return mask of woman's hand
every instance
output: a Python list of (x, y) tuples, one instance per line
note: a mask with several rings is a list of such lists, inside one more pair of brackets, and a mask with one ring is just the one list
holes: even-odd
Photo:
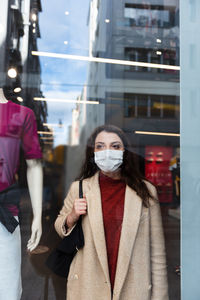
[(71, 212), (68, 216), (66, 222), (67, 227), (70, 228), (74, 226), (74, 225), (78, 220), (80, 216), (81, 215), (85, 215), (87, 212), (87, 204), (85, 196), (84, 198), (81, 198), (75, 199), (72, 211)]

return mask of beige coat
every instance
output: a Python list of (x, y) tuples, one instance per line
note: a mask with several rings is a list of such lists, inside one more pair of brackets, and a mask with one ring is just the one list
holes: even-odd
[[(168, 290), (164, 242), (160, 210), (158, 203), (151, 201), (150, 209), (143, 207), (141, 200), (134, 190), (127, 186), (125, 194), (125, 200), (124, 215), (122, 227), (114, 288), (113, 293), (113, 300), (168, 300)], [(68, 278), (67, 289), (67, 300), (111, 300), (111, 288), (110, 284), (106, 248), (101, 203), (101, 198), (98, 180), (98, 172), (94, 176), (83, 181), (83, 190), (87, 200), (88, 207), (87, 214), (83, 219), (82, 225), (85, 239), (85, 245), (83, 249), (79, 250), (72, 262)], [(63, 237), (71, 232), (66, 233), (64, 226), (66, 218), (72, 208), (74, 199), (78, 198), (79, 192), (79, 186), (77, 181), (72, 184), (61, 211), (55, 222), (55, 227), (59, 235)], [(151, 193), (156, 197), (156, 192), (154, 187), (150, 183), (146, 183)]]

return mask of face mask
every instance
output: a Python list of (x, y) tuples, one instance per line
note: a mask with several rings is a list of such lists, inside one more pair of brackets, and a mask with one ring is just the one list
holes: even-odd
[(123, 151), (119, 150), (104, 150), (102, 151), (94, 152), (94, 158), (95, 162), (100, 169), (105, 172), (113, 172), (117, 170), (122, 163), (123, 161)]

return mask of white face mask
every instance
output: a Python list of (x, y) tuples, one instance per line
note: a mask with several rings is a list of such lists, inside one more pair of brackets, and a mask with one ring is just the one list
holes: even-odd
[(113, 172), (117, 170), (119, 168), (123, 161), (123, 151), (119, 150), (104, 150), (102, 151), (94, 152), (94, 158), (95, 162), (100, 169), (105, 172)]

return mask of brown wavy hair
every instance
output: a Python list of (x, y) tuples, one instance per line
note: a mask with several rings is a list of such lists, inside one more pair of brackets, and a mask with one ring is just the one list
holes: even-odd
[(98, 134), (103, 131), (111, 133), (114, 133), (118, 135), (122, 141), (124, 146), (123, 162), (120, 167), (121, 171), (121, 177), (124, 182), (132, 189), (133, 189), (142, 200), (144, 206), (149, 208), (149, 198), (156, 200), (150, 193), (145, 183), (144, 182), (145, 178), (141, 174), (137, 166), (136, 160), (136, 156), (131, 150), (130, 142), (124, 132), (119, 128), (113, 125), (103, 125), (96, 128), (89, 138), (87, 143), (85, 156), (85, 160), (82, 166), (81, 171), (77, 179), (77, 180), (89, 178), (93, 176), (99, 169), (94, 160), (94, 153), (95, 141)]

